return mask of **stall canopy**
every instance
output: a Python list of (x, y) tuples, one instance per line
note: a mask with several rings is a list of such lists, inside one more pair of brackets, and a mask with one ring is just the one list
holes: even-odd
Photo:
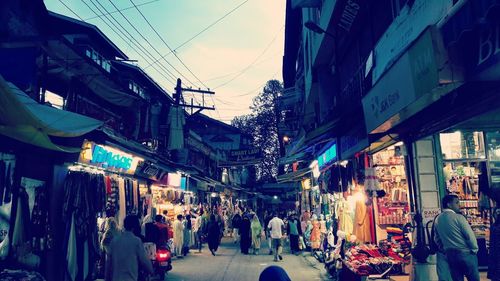
[(59, 145), (52, 142), (50, 136), (67, 138), (72, 137), (79, 137), (101, 126), (103, 122), (81, 115), (67, 111), (61, 110), (37, 103), (13, 84), (4, 80), (0, 75), (0, 133), (14, 139), (48, 149), (65, 152), (79, 152), (81, 148), (68, 147)]

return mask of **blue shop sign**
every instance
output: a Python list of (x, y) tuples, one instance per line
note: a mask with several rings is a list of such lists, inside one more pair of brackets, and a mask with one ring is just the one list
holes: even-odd
[(118, 154), (119, 153), (114, 153), (99, 145), (95, 145), (93, 150), (91, 163), (97, 164), (101, 164), (103, 168), (111, 168), (127, 170), (130, 169), (132, 162), (133, 158)]
[(317, 158), (319, 169), (321, 169), (326, 165), (337, 160), (337, 145), (338, 144), (334, 143), (322, 154)]
[(94, 143), (86, 140), (83, 145), (78, 162), (98, 167), (109, 170), (114, 171), (130, 174), (134, 174), (135, 171), (139, 162), (140, 161), (144, 161), (142, 158), (134, 156), (113, 147)]

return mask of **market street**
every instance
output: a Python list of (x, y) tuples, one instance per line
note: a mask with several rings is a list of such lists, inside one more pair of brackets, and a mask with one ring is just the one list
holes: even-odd
[(217, 256), (213, 257), (210, 253), (205, 245), (201, 254), (196, 250), (192, 250), (188, 256), (182, 259), (174, 259), (173, 264), (173, 269), (167, 275), (166, 280), (173, 281), (190, 280), (194, 281), (211, 280), (230, 280), (251, 281), (258, 280), (260, 272), (268, 266), (273, 265), (277, 265), (284, 268), (292, 280), (328, 280), (326, 279), (321, 279), (320, 271), (310, 266), (306, 261), (304, 257), (291, 255), (287, 250), (283, 256), (283, 261), (277, 262), (273, 262), (273, 257), (269, 255), (267, 249), (263, 249), (259, 255), (244, 255), (239, 252), (239, 244), (235, 244), (228, 238), (224, 238), (218, 251)]

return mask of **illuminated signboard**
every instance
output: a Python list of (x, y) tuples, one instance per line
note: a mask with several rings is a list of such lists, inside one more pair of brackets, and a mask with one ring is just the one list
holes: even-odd
[(322, 154), (317, 158), (319, 169), (321, 169), (326, 165), (332, 162), (337, 160), (337, 146), (335, 142), (330, 148), (329, 148)]
[(98, 144), (88, 141), (84, 141), (83, 148), (79, 158), (79, 162), (113, 171), (121, 172), (129, 174), (134, 174), (136, 168), (139, 161), (143, 161), (143, 159), (139, 158), (115, 148), (108, 146)]

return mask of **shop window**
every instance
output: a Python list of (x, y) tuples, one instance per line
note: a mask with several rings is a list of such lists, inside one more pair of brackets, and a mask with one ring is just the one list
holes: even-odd
[(440, 134), (441, 147), (443, 159), (447, 160), (452, 159), (485, 159), (484, 137), (482, 132), (461, 131), (457, 131), (452, 133), (444, 133)]
[(495, 188), (500, 188), (500, 131), (493, 132), (487, 132), (486, 135), (488, 153), (490, 173), (490, 177), (491, 181), (490, 183), (490, 187)]
[(382, 226), (397, 225), (403, 225), (409, 221), (409, 215), (410, 209), (408, 191), (408, 183), (405, 170), (404, 159), (402, 152), (402, 145), (395, 145), (373, 155), (373, 162), (376, 174), (378, 180), (379, 188), (384, 190), (387, 195), (377, 198), (377, 223)]

